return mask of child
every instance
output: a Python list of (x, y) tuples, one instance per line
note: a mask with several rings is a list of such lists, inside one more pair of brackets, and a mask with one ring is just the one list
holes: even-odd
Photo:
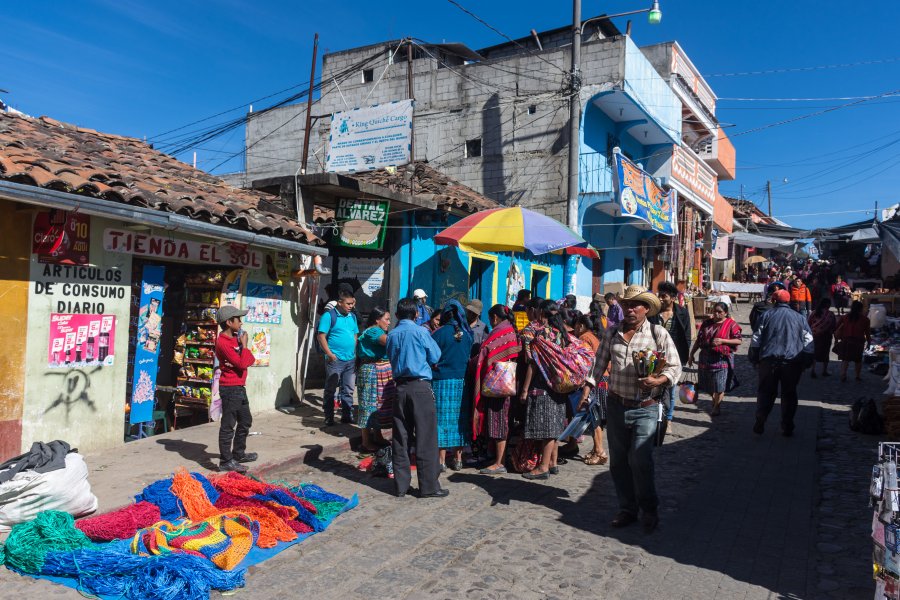
[(251, 352), (247, 347), (249, 335), (241, 330), (241, 318), (248, 313), (231, 306), (223, 306), (218, 310), (217, 318), (221, 331), (216, 342), (215, 351), (221, 371), (219, 392), (222, 404), (222, 415), (219, 434), (220, 470), (243, 473), (248, 470), (242, 463), (248, 463), (257, 460), (258, 454), (245, 452), (247, 438), (252, 422), (252, 418), (245, 386), (247, 375), (247, 368), (254, 364), (255, 360)]

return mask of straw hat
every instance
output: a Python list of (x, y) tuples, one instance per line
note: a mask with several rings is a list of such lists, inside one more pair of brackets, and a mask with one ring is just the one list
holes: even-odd
[(647, 317), (652, 317), (659, 313), (661, 306), (660, 302), (657, 296), (642, 286), (634, 284), (629, 286), (625, 289), (624, 293), (618, 296), (619, 301), (626, 301), (639, 302), (647, 305), (648, 309)]

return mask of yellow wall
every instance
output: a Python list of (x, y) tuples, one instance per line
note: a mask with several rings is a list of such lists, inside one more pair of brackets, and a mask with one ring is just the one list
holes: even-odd
[(6, 352), (0, 353), (0, 372), (2, 376), (0, 387), (0, 461), (19, 453), (21, 442), (21, 423), (25, 383), (24, 355), (27, 333), (29, 258), (32, 212), (16, 210), (14, 202), (0, 201), (0, 330), (4, 339), (10, 344)]

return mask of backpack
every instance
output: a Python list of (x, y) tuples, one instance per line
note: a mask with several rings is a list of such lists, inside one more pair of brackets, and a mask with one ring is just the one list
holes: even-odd
[[(330, 322), (329, 331), (325, 333), (326, 339), (331, 329), (337, 321), (339, 314), (336, 308), (330, 308), (322, 315), (316, 323), (315, 329), (316, 333), (314, 337), (316, 350), (321, 355), (326, 355), (321, 345), (318, 337), (320, 321), (326, 314), (330, 316)], [(355, 323), (356, 321), (356, 314), (350, 311), (349, 315), (353, 316)]]
[(563, 332), (568, 338), (568, 345), (563, 347), (540, 335), (536, 336), (531, 345), (531, 353), (534, 360), (545, 379), (553, 391), (558, 393), (567, 394), (582, 387), (593, 368), (595, 357), (593, 350), (586, 344), (571, 334)]
[(374, 456), (371, 464), (368, 471), (374, 476), (387, 477), (393, 477), (392, 450), (391, 446), (384, 446), (377, 451)]

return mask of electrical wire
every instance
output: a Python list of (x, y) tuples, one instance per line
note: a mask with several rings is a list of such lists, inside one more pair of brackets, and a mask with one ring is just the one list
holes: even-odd
[(749, 76), (784, 73), (802, 72), (840, 68), (849, 68), (858, 66), (893, 63), (900, 61), (900, 57), (891, 57), (893, 58), (878, 59), (848, 63), (841, 63), (802, 67), (794, 67), (738, 72), (705, 74), (703, 78), (742, 76)]

